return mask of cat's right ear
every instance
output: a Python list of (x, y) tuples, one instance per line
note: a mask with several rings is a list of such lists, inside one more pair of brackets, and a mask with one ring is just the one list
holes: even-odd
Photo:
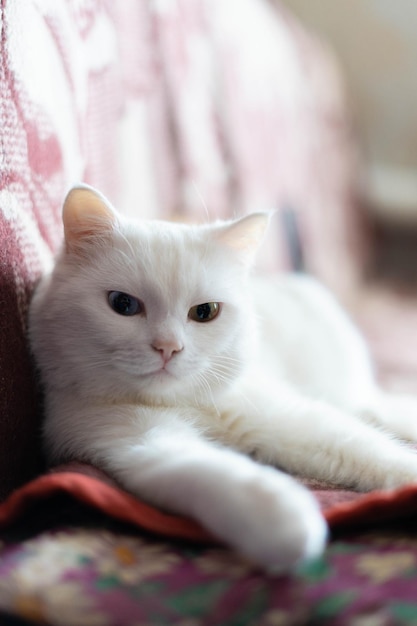
[(217, 231), (217, 240), (229, 248), (233, 250), (242, 263), (248, 267), (252, 265), (257, 251), (260, 246), (272, 215), (272, 212), (259, 212), (247, 215), (244, 217), (233, 221), (221, 227)]
[(116, 220), (116, 216), (115, 212), (105, 197), (93, 188), (86, 185), (81, 185), (71, 189), (64, 202), (63, 211), (63, 219), (65, 239), (65, 243), (67, 252), (79, 252), (85, 249), (87, 244), (93, 240), (98, 240), (108, 237), (113, 230)]

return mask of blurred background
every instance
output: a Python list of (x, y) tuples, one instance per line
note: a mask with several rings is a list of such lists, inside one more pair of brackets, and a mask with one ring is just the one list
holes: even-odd
[(410, 283), (415, 283), (417, 275), (417, 160), (417, 3), (412, 0), (323, 0), (285, 0), (285, 4), (298, 16), (300, 20), (326, 42), (335, 52), (340, 63), (346, 84), (362, 156), (364, 192), (368, 210), (380, 244), (374, 259), (373, 271)]

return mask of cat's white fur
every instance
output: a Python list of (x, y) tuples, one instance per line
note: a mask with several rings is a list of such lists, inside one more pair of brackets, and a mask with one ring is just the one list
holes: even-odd
[[(395, 487), (417, 480), (417, 456), (394, 437), (417, 441), (417, 402), (408, 397), (394, 398), (377, 388), (364, 342), (331, 295), (311, 278), (287, 276), (261, 280), (250, 277), (250, 268), (268, 222), (266, 214), (255, 214), (239, 220), (195, 227), (156, 221), (136, 222), (122, 218), (96, 190), (81, 186), (70, 191), (64, 205), (65, 246), (51, 275), (44, 277), (36, 291), (30, 311), (30, 337), (45, 389), (46, 416), (43, 435), (51, 462), (80, 458), (103, 468), (131, 492), (164, 509), (194, 517), (218, 537), (260, 565), (287, 568), (322, 551), (327, 529), (313, 495), (282, 470), (363, 490)], [(112, 290), (131, 294), (144, 302), (145, 313), (126, 317), (113, 311), (107, 297)], [(188, 318), (190, 307), (207, 302), (221, 302), (221, 313), (210, 322), (200, 323)]]

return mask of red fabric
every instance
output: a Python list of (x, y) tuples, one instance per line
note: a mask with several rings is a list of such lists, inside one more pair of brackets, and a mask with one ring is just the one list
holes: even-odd
[[(0, 506), (0, 529), (6, 528), (18, 519), (23, 518), (32, 504), (41, 502), (59, 493), (65, 493), (77, 500), (94, 508), (120, 521), (127, 522), (147, 531), (171, 538), (210, 542), (215, 540), (205, 529), (191, 519), (165, 513), (145, 503), (119, 488), (112, 479), (103, 472), (89, 465), (81, 463), (75, 463), (55, 468), (51, 473), (37, 478), (14, 492)], [(351, 527), (366, 523), (379, 523), (402, 518), (417, 514), (417, 485), (412, 485), (391, 491), (377, 491), (365, 494), (331, 488), (311, 482), (307, 484), (315, 494), (331, 529)]]
[(31, 504), (44, 500), (58, 493), (66, 493), (83, 503), (91, 506), (121, 521), (128, 522), (146, 530), (171, 537), (186, 538), (193, 540), (209, 540), (209, 534), (193, 521), (164, 513), (136, 499), (127, 493), (107, 482), (79, 472), (62, 471), (37, 478), (14, 492), (9, 498), (0, 505), (0, 528), (6, 528), (12, 523), (23, 516)]

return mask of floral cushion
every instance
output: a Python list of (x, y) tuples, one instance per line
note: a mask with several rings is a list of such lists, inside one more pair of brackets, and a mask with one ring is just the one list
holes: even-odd
[(18, 490), (0, 506), (0, 527), (3, 538), (0, 554), (0, 610), (36, 623), (69, 626), (87, 625), (144, 626), (174, 624), (189, 626), (227, 624), (270, 626), (285, 624), (362, 624), (362, 620), (371, 620), (371, 624), (413, 624), (417, 616), (417, 600), (414, 592), (417, 581), (417, 536), (413, 525), (417, 512), (417, 488), (412, 486), (394, 491), (363, 495), (310, 481), (309, 485), (319, 500), (332, 531), (332, 539), (323, 557), (300, 567), (295, 575), (283, 577), (270, 576), (215, 541), (206, 531), (191, 521), (157, 511), (122, 491), (99, 470), (82, 464), (73, 464), (55, 470)]
[(158, 540), (124, 529), (97, 527), (93, 529), (74, 526), (42, 532), (24, 542), (7, 541), (2, 547), (0, 565), (0, 608), (35, 623), (68, 626), (161, 626), (165, 625), (200, 626), (206, 625), (273, 626), (319, 624), (397, 626), (417, 623), (417, 536), (415, 531), (363, 532), (332, 542), (323, 557), (303, 567), (292, 577), (269, 576), (255, 569), (239, 557), (225, 549), (186, 545)]

